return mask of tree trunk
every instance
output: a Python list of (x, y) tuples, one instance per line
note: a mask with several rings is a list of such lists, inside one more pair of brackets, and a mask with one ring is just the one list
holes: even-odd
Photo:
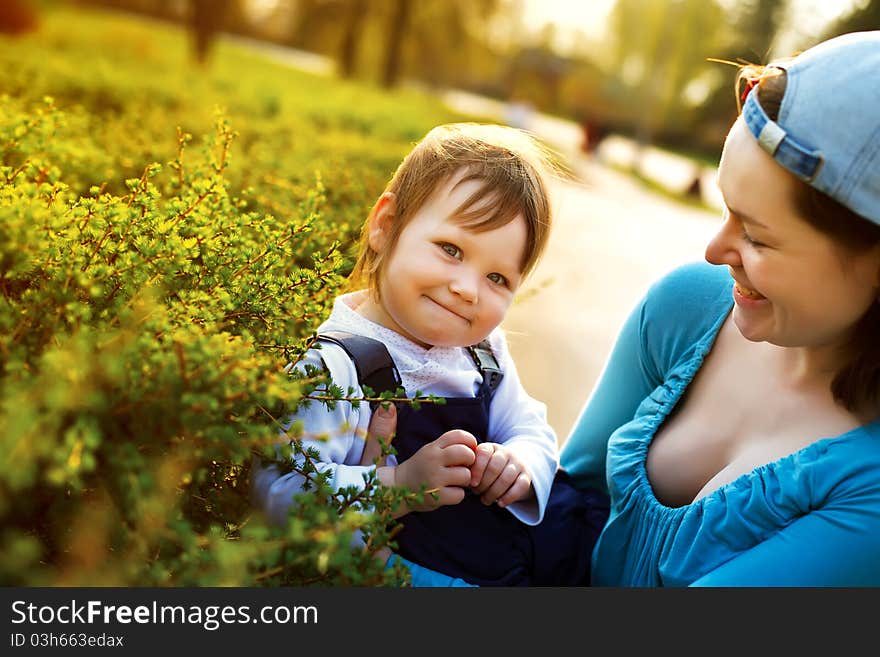
[(38, 24), (37, 11), (31, 2), (24, 0), (3, 0), (0, 4), (0, 33), (14, 35), (20, 35), (35, 30)]
[(386, 54), (381, 82), (383, 87), (390, 88), (397, 84), (401, 69), (401, 54), (403, 41), (407, 27), (411, 0), (394, 0), (389, 29)]
[(209, 53), (217, 33), (223, 26), (223, 19), (230, 0), (190, 0), (190, 22), (192, 33), (195, 59), (200, 66), (207, 63)]
[(339, 53), (339, 72), (341, 77), (350, 78), (354, 76), (356, 69), (356, 63), (360, 38), (363, 32), (363, 23), (366, 16), (366, 4), (364, 0), (353, 0), (346, 19), (345, 32), (343, 36)]

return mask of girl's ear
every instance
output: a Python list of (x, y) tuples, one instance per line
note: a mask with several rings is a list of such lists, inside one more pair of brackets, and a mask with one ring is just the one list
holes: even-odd
[(386, 192), (381, 195), (374, 208), (369, 223), (368, 242), (371, 249), (377, 253), (381, 253), (388, 241), (396, 212), (396, 195), (390, 192)]

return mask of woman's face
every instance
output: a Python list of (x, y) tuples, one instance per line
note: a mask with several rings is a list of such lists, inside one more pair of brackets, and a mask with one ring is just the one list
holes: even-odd
[(859, 253), (848, 250), (810, 225), (798, 215), (792, 201), (796, 184), (795, 178), (764, 152), (740, 119), (735, 123), (726, 140), (717, 178), (726, 206), (722, 227), (707, 247), (705, 257), (712, 264), (727, 265), (735, 282), (733, 293), (735, 304), (733, 319), (746, 339), (790, 347), (843, 346), (852, 328), (876, 299), (880, 290), (880, 247)]

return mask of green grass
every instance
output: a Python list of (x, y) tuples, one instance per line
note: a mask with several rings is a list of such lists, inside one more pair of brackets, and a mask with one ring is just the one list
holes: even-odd
[(217, 41), (207, 68), (199, 68), (190, 57), (189, 33), (178, 27), (121, 14), (57, 7), (44, 10), (39, 31), (19, 38), (0, 36), (0, 91), (15, 110), (33, 111), (49, 95), (66, 118), (54, 137), (65, 144), (54, 153), (66, 183), (82, 194), (93, 185), (107, 184), (109, 191), (122, 192), (124, 179), (140, 176), (149, 162), (166, 163), (175, 157), (177, 127), (199, 139), (212, 132), (218, 107), (238, 135), (232, 147), (227, 175), (236, 190), (253, 190), (249, 198), (254, 209), (283, 214), (321, 178), (327, 190), (329, 208), (352, 222), (361, 220), (405, 153), (435, 124), (469, 118), (453, 113), (431, 96), (403, 90), (390, 93), (372, 85), (318, 76), (280, 65), (242, 47)]
[[(273, 533), (252, 514), (246, 483), (253, 449), (263, 450), (278, 438), (277, 421), (315, 384), (283, 373), (282, 366), (304, 351), (350, 269), (352, 249), (366, 213), (405, 153), (433, 125), (459, 119), (432, 97), (409, 91), (393, 92), (287, 69), (239, 47), (218, 43), (208, 69), (192, 64), (187, 34), (174, 26), (58, 7), (44, 10), (40, 30), (20, 38), (0, 37), (0, 435), (0, 553), (0, 585), (250, 585), (384, 582), (393, 576), (370, 553), (351, 550), (351, 531), (375, 520), (334, 509), (379, 508), (371, 499), (343, 500), (334, 507), (322, 497), (299, 509), (297, 526)], [(383, 546), (384, 527), (376, 524), (374, 550)]]

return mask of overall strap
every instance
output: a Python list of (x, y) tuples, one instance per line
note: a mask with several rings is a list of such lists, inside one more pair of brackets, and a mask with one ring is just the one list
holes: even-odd
[(503, 373), (493, 353), (488, 338), (475, 345), (467, 347), (467, 349), (481, 373), (484, 379), (484, 386), (487, 385), (491, 396), (503, 378)]
[(401, 386), (401, 377), (385, 345), (378, 340), (371, 338), (342, 331), (329, 331), (318, 334), (318, 340), (330, 342), (339, 346), (348, 354), (355, 366), (359, 384), (371, 388), (377, 397), (380, 393), (387, 391), (393, 392)]

